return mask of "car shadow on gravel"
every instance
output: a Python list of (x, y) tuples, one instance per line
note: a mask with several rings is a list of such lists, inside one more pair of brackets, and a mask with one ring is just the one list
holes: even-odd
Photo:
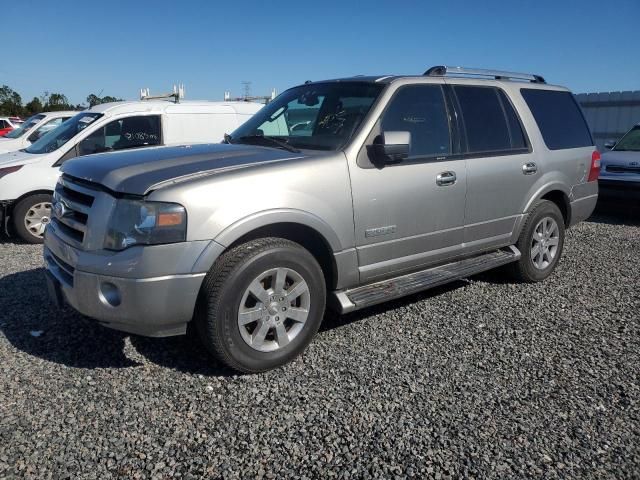
[(184, 373), (208, 376), (215, 376), (228, 377), (238, 375), (237, 372), (217, 362), (214, 357), (207, 352), (205, 348), (193, 334), (163, 338), (150, 338), (131, 335), (130, 341), (138, 353), (154, 364)]
[[(103, 368), (128, 368), (142, 365), (135, 358), (137, 353), (149, 361), (160, 366), (188, 373), (222, 376), (234, 375), (232, 371), (218, 364), (192, 336), (185, 336), (166, 338), (149, 338), (130, 335), (100, 326), (92, 320), (79, 314), (70, 308), (57, 309), (49, 303), (43, 267), (13, 274), (0, 278), (0, 330), (10, 344), (18, 350), (42, 359), (70, 367), (90, 369)], [(135, 351), (130, 359), (125, 350), (127, 336)]]
[(21, 245), (26, 245), (28, 244), (16, 237), (12, 237), (8, 236), (4, 233), (0, 233), (0, 245), (4, 244)]
[(138, 365), (124, 354), (123, 349), (126, 336), (97, 326), (89, 320), (68, 308), (58, 310), (50, 305), (47, 293), (43, 267), (13, 274), (0, 278), (0, 329), (8, 341), (18, 350), (46, 360), (72, 367), (83, 368), (123, 368)]
[(373, 316), (381, 315), (393, 310), (429, 299), (463, 287), (469, 284), (468, 280), (460, 280), (445, 285), (420, 292), (411, 295), (359, 310), (355, 312), (341, 315), (329, 310), (327, 312), (320, 327), (319, 332), (329, 331), (338, 328), (360, 321), (365, 320)]
[(623, 205), (622, 204), (608, 201), (599, 201), (594, 212), (587, 221), (596, 223), (625, 226), (640, 226), (640, 205), (633, 207), (627, 204)]

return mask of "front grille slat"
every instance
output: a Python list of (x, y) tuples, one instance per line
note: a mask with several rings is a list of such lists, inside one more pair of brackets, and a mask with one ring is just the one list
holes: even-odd
[(64, 224), (68, 227), (77, 231), (82, 232), (83, 236), (86, 232), (86, 221), (84, 222), (79, 221), (70, 216), (65, 216), (61, 218), (57, 218), (57, 221)]
[(616, 173), (631, 173), (640, 174), (640, 166), (613, 165), (609, 165), (605, 168), (607, 172)]
[(60, 194), (56, 189), (56, 193), (59, 198), (61, 198), (68, 207), (75, 211), (80, 212), (86, 215), (91, 211), (91, 207), (75, 202), (67, 196)]
[(79, 185), (70, 178), (66, 176), (62, 176), (59, 181), (54, 193), (54, 199), (53, 218), (52, 223), (57, 232), (61, 234), (67, 242), (82, 248), (85, 239), (90, 213), (94, 203), (96, 192), (83, 185)]

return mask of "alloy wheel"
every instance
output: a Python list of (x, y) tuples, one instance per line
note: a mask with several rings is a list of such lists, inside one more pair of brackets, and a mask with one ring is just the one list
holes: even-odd
[(530, 257), (535, 268), (543, 270), (549, 267), (557, 255), (559, 243), (559, 229), (555, 220), (550, 217), (544, 217), (539, 221), (534, 230), (531, 245)]
[(311, 297), (308, 284), (301, 275), (292, 269), (280, 267), (268, 270), (255, 278), (244, 292), (238, 311), (237, 322), (242, 338), (251, 348), (263, 352), (271, 352), (286, 347), (302, 330), (309, 315)]

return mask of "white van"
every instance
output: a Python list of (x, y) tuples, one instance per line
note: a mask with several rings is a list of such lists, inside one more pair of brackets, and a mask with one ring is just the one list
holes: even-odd
[(78, 113), (77, 111), (60, 111), (58, 112), (45, 112), (31, 116), (22, 124), (4, 136), (0, 138), (0, 154), (19, 150), (29, 146), (45, 134), (59, 126), (63, 122), (67, 120)]
[(25, 149), (0, 155), (0, 216), (6, 231), (10, 217), (17, 236), (30, 243), (42, 243), (44, 230), (50, 219), (51, 209), (51, 196), (59, 175), (60, 165), (69, 159), (94, 153), (153, 146), (220, 142), (226, 132), (233, 131), (261, 108), (262, 104), (246, 102), (206, 102), (186, 101), (175, 103), (165, 100), (143, 100), (102, 104), (79, 113), (43, 136)]

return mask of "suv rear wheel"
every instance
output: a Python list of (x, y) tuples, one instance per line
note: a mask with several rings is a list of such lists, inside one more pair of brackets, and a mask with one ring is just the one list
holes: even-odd
[(565, 236), (564, 219), (557, 205), (547, 200), (540, 200), (530, 214), (526, 222), (516, 246), (521, 251), (521, 257), (519, 261), (511, 265), (513, 274), (517, 280), (528, 282), (538, 282), (547, 278), (554, 270), (562, 254)]
[(205, 278), (200, 294), (194, 320), (200, 338), (209, 351), (219, 360), (233, 369), (250, 373), (268, 370), (287, 363), (304, 351), (317, 331), (324, 315), (326, 295), (323, 272), (314, 257), (299, 244), (279, 238), (264, 238), (247, 242), (231, 249), (220, 257)]
[(36, 244), (43, 243), (44, 238), (43, 236), (45, 228), (51, 218), (52, 195), (47, 194), (35, 194), (27, 197), (21, 200), (13, 207), (12, 218), (13, 225), (18, 236), (23, 240), (29, 243)]

